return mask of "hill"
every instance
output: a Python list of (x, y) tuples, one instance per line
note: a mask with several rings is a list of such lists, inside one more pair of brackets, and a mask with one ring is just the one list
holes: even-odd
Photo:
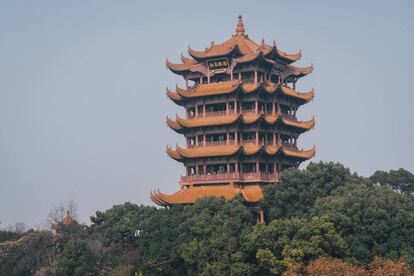
[(48, 231), (31, 231), (20, 236), (1, 232), (0, 249), (0, 275), (132, 275), (136, 272), (146, 275), (283, 275), (411, 275), (414, 267), (414, 175), (403, 169), (388, 172), (378, 171), (370, 177), (360, 177), (339, 163), (309, 163), (305, 170), (289, 170), (284, 172), (282, 183), (265, 187), (264, 198), (260, 203), (266, 211), (266, 224), (257, 224), (250, 211), (241, 198), (229, 201), (219, 198), (202, 198), (193, 205), (159, 208), (129, 203), (118, 205), (104, 212), (98, 211), (91, 218), (92, 223), (88, 228), (75, 221), (69, 225), (62, 224), (54, 235)]

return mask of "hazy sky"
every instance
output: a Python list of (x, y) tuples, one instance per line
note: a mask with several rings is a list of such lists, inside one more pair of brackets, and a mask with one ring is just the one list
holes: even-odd
[(297, 64), (303, 66), (314, 63), (314, 72), (297, 83), (297, 90), (306, 91), (314, 87), (316, 92), (315, 100), (300, 110), (298, 117), (305, 120), (315, 115), (317, 123), (314, 129), (299, 139), (300, 146), (307, 149), (316, 144), (318, 153), (313, 160), (339, 161), (362, 175), (371, 175), (376, 169), (388, 170), (402, 167), (414, 172), (414, 93), (412, 84), (414, 69), (414, 1), (179, 1), (87, 1), (14, 1), (0, 1), (0, 222), (0, 228), (17, 221), (23, 221), (33, 226), (43, 223), (52, 207), (72, 199), (77, 203), (81, 219), (87, 222), (95, 210), (105, 210), (116, 204), (126, 202), (150, 204), (149, 191), (159, 187), (163, 192), (171, 193), (177, 190), (179, 177), (184, 171), (182, 165), (169, 158), (165, 152), (165, 145), (183, 144), (184, 140), (166, 126), (165, 117), (184, 112), (165, 96), (165, 89), (184, 82), (165, 67), (165, 57), (176, 62), (189, 44), (195, 49), (205, 49), (213, 40), (220, 44), (234, 33), (237, 16), (242, 13), (247, 35), (259, 43), (263, 37), (269, 44), (275, 38), (280, 48), (292, 53), (302, 49), (303, 57)]

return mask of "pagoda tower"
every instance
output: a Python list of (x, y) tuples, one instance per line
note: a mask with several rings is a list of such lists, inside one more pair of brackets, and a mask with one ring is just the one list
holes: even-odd
[(239, 16), (235, 34), (221, 45), (213, 43), (203, 51), (198, 51), (188, 48), (189, 57), (181, 56), (182, 64), (176, 64), (166, 61), (167, 67), (174, 73), (183, 77), (185, 82), (185, 87), (176, 86), (175, 91), (167, 88), (166, 94), (176, 104), (185, 109), (185, 116), (176, 116), (175, 120), (167, 117), (167, 123), (170, 128), (185, 137), (185, 145), (174, 149), (167, 146), (167, 152), (171, 158), (184, 164), (186, 174), (179, 180), (180, 190), (172, 195), (163, 194), (159, 190), (151, 192), (151, 199), (157, 204), (163, 206), (194, 203), (198, 198), (206, 196), (222, 196), (228, 200), (240, 195), (248, 203), (254, 204), (262, 198), (262, 187), (278, 183), (281, 178), (281, 172), (285, 169), (298, 166), (302, 162), (314, 156), (315, 146), (308, 150), (298, 150), (297, 141), (299, 135), (314, 127), (314, 118), (307, 121), (297, 121), (296, 113), (299, 107), (313, 99), (314, 91), (302, 93), (295, 90), (297, 80), (312, 72), (313, 66), (302, 68), (291, 65), (301, 57), (301, 53), (289, 54), (279, 49), (274, 41), (272, 45), (266, 44), (263, 39), (259, 45), (246, 36), (242, 17)]

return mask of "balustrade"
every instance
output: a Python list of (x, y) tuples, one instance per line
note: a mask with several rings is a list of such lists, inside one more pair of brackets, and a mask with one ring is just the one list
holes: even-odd
[(208, 141), (206, 142), (206, 146), (218, 146), (227, 145), (227, 141), (226, 140), (223, 140), (219, 141)]
[[(187, 148), (208, 147), (216, 146), (235, 145), (257, 145), (256, 140), (254, 139), (250, 139), (238, 140), (236, 144), (236, 140), (232, 139), (234, 140), (227, 140), (213, 141), (199, 142), (199, 144), (198, 145), (194, 144), (188, 144)], [(258, 141), (258, 145), (261, 145), (270, 146), (274, 145), (273, 140), (267, 140), (267, 141), (262, 139)], [(292, 148), (296, 148), (294, 144), (284, 142), (280, 144), (285, 147)], [(281, 143), (277, 143), (278, 145)]]
[(224, 173), (202, 174), (197, 174), (186, 176), (181, 176), (181, 182), (184, 183), (193, 182), (208, 181), (206, 182), (213, 181), (219, 181), (223, 180), (234, 181), (278, 181), (278, 174), (276, 173), (257, 172), (245, 173), (232, 172), (230, 173)]

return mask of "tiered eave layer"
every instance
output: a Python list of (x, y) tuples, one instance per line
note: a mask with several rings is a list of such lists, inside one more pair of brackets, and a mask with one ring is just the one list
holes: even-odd
[(167, 89), (166, 93), (169, 98), (178, 104), (182, 104), (185, 99), (222, 95), (234, 93), (247, 94), (257, 92), (262, 92), (269, 95), (278, 94), (297, 100), (301, 105), (313, 99), (314, 95), (314, 90), (307, 92), (299, 92), (287, 86), (279, 85), (269, 82), (261, 82), (257, 84), (243, 84), (238, 80), (230, 81), (198, 85), (197, 87), (190, 89), (184, 89), (177, 86), (175, 91)]
[(196, 200), (207, 196), (223, 197), (227, 200), (230, 200), (239, 195), (239, 196), (243, 197), (246, 201), (251, 203), (258, 202), (263, 196), (261, 187), (257, 185), (251, 186), (245, 186), (241, 188), (235, 186), (231, 185), (213, 186), (209, 186), (191, 187), (186, 189), (182, 189), (179, 191), (171, 195), (167, 195), (159, 191), (155, 191), (151, 192), (151, 199), (159, 205), (163, 206), (167, 206), (177, 204), (190, 204), (195, 203)]
[(205, 127), (209, 126), (210, 127), (216, 126), (231, 125), (238, 123), (246, 125), (263, 122), (264, 123), (271, 125), (279, 123), (287, 127), (293, 128), (300, 132), (307, 131), (315, 126), (315, 119), (313, 118), (307, 121), (297, 121), (283, 116), (279, 114), (266, 115), (262, 114), (237, 114), (232, 114), (220, 116), (204, 117), (190, 119), (186, 119), (180, 118), (177, 114), (176, 121), (172, 120), (167, 117), (167, 125), (174, 130), (179, 133), (183, 133), (187, 129)]
[(315, 145), (311, 150), (298, 150), (293, 148), (278, 146), (249, 145), (245, 145), (229, 145), (219, 146), (201, 147), (197, 147), (185, 149), (177, 146), (176, 150), (172, 150), (169, 146), (166, 150), (170, 157), (178, 161), (183, 161), (187, 159), (192, 159), (212, 157), (221, 157), (234, 156), (240, 154), (246, 156), (250, 156), (260, 154), (264, 154), (268, 156), (275, 156), (278, 154), (288, 157), (295, 158), (301, 160), (307, 160), (311, 158), (315, 155), (316, 151)]

